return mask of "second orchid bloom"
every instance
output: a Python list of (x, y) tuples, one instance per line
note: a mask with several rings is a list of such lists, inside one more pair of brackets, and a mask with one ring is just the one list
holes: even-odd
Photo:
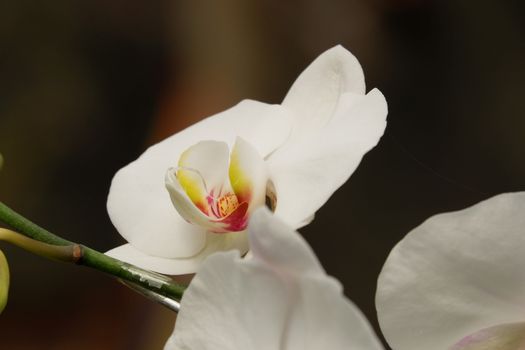
[[(523, 231), (525, 224), (525, 192), (500, 194), (463, 210), (433, 216), (409, 233), (391, 252), (378, 279), (376, 304), (380, 326), (389, 345), (396, 350), (525, 350), (525, 319), (523, 312), (525, 286), (523, 269), (525, 242)], [(214, 254), (204, 262), (184, 295), (174, 332), (166, 344), (165, 350), (200, 349), (280, 349), (284, 350), (327, 349), (383, 350), (381, 344), (367, 321), (354, 304), (343, 295), (341, 285), (325, 273), (311, 249), (301, 236), (262, 208), (255, 212), (249, 226), (252, 258), (242, 260), (236, 252)]]
[(129, 243), (107, 253), (112, 256), (145, 268), (168, 274), (182, 274), (195, 272), (201, 262), (213, 252), (234, 249), (244, 253), (249, 249), (245, 230), (251, 213), (268, 199), (275, 214), (292, 227), (297, 228), (309, 224), (315, 213), (355, 170), (365, 153), (376, 145), (383, 133), (386, 125), (387, 105), (383, 95), (375, 88), (366, 95), (363, 72), (356, 58), (340, 45), (321, 54), (296, 80), (281, 105), (272, 105), (246, 100), (228, 110), (208, 118), (182, 131), (151, 147), (135, 161), (120, 170), (114, 177), (108, 199), (108, 211), (112, 221), (119, 232)]

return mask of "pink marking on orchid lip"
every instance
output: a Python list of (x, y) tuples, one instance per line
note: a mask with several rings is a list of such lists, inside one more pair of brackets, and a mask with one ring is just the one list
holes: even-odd
[(211, 190), (206, 198), (208, 205), (210, 209), (211, 213), (208, 213), (207, 212), (208, 217), (210, 214), (212, 214), (216, 217), (218, 217), (218, 213), (216, 211), (216, 198), (214, 195), (214, 190)]
[(481, 339), (482, 339), (482, 336), (481, 331), (480, 333), (467, 336), (460, 340), (453, 348), (454, 349), (459, 349), (468, 345), (475, 343)]
[(249, 204), (247, 202), (243, 202), (234, 210), (228, 215), (219, 220), (214, 221), (225, 225), (221, 228), (223, 229), (216, 231), (212, 232), (218, 233), (237, 232), (246, 229), (248, 222), (248, 217), (247, 212)]
[(452, 350), (482, 349), (500, 349), (503, 344), (507, 345), (506, 348), (512, 345), (512, 349), (525, 349), (525, 340), (524, 331), (525, 323), (509, 323), (505, 324), (501, 324), (482, 329), (464, 337), (448, 349)]

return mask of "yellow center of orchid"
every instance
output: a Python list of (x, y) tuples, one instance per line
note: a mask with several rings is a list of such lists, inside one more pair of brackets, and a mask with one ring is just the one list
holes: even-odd
[(223, 217), (227, 216), (240, 206), (239, 205), (238, 199), (236, 195), (232, 193), (228, 193), (228, 194), (221, 196), (218, 201), (218, 207), (220, 216)]

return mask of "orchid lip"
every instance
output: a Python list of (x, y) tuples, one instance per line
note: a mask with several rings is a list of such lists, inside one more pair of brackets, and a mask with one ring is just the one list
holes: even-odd
[(177, 169), (180, 170), (180, 167), (174, 167), (169, 169), (166, 175), (166, 182), (167, 188), (170, 193), (175, 208), (187, 222), (201, 226), (210, 232), (217, 233), (223, 233), (243, 231), (246, 227), (247, 223), (247, 213), (248, 203), (244, 202), (239, 202), (237, 196), (232, 192), (225, 189), (225, 186), (220, 186), (208, 191), (208, 187), (205, 180), (200, 176), (200, 172), (194, 169), (188, 168), (184, 168), (183, 170), (192, 172), (199, 179), (198, 183), (205, 192), (202, 199), (191, 198), (191, 191), (184, 187), (177, 176)]
[(197, 225), (212, 233), (223, 233), (244, 231), (248, 223), (249, 215), (253, 208), (264, 204), (264, 194), (267, 180), (264, 161), (253, 147), (243, 140), (238, 138), (230, 154), (226, 144), (215, 141), (202, 141), (187, 149), (180, 157), (178, 166), (169, 168), (165, 176), (166, 187), (170, 195), (173, 204), (183, 219), (192, 224)]
[(177, 172), (180, 170), (190, 171), (196, 174), (200, 180), (202, 186), (206, 193), (206, 202), (209, 207), (203, 207), (194, 203), (203, 213), (211, 217), (215, 217), (217, 219), (223, 219), (229, 216), (241, 206), (244, 202), (239, 203), (237, 195), (231, 191), (224, 191), (223, 185), (215, 189), (209, 190), (205, 180), (200, 172), (196, 169), (178, 166), (178, 167), (169, 168), (168, 173), (175, 176), (175, 178), (178, 182)]

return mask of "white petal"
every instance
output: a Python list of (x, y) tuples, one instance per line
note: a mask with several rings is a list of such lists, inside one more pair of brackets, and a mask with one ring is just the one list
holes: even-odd
[(235, 233), (221, 234), (208, 233), (205, 247), (195, 255), (187, 258), (171, 259), (148, 255), (128, 244), (117, 247), (105, 253), (114, 258), (124, 261), (142, 268), (169, 275), (181, 275), (195, 272), (204, 259), (215, 252), (222, 251), (235, 250), (242, 254), (246, 253), (248, 249), (248, 241), (246, 232), (233, 232)]
[(464, 338), (459, 342), (453, 346), (450, 350), (521, 350), (525, 349), (525, 323), (517, 323), (505, 324), (492, 327), (477, 332)]
[(362, 69), (357, 59), (347, 50), (341, 46), (336, 46), (323, 53), (316, 59), (301, 74), (290, 89), (282, 104), (293, 112), (295, 122), (293, 136), (301, 138), (316, 132), (318, 128), (327, 124), (338, 106), (338, 102), (341, 95), (348, 92), (363, 95), (365, 91), (365, 83)]
[(231, 186), (236, 195), (239, 202), (249, 202), (249, 213), (255, 208), (265, 204), (266, 186), (268, 179), (268, 172), (267, 165), (264, 160), (257, 151), (246, 141), (242, 138), (238, 137), (232, 150), (229, 171), (229, 175)]
[(244, 101), (234, 107), (204, 120), (182, 131), (151, 147), (135, 161), (120, 170), (113, 179), (108, 198), (107, 207), (112, 222), (122, 236), (145, 254), (170, 258), (192, 256), (203, 248), (205, 241), (205, 233), (184, 221), (173, 208), (168, 192), (164, 186), (164, 177), (167, 169), (176, 165), (182, 152), (191, 146), (202, 140), (212, 140), (223, 141), (232, 145), (238, 135), (245, 138), (264, 156), (282, 144), (290, 132), (290, 120), (281, 106), (274, 106), (252, 101)]
[(280, 273), (294, 275), (311, 273), (313, 274), (324, 275), (325, 273), (315, 254), (305, 240), (282, 221), (273, 217), (264, 207), (254, 213), (250, 219), (249, 229), (250, 247), (252, 256), (263, 265)]
[(338, 281), (327, 276), (309, 276), (302, 278), (297, 286), (296, 294), (291, 297), (300, 299), (296, 304), (289, 317), (285, 349), (301, 350), (306, 349), (316, 350), (321, 349), (336, 349), (379, 350), (383, 348), (367, 320), (356, 306), (343, 295), (342, 288)]
[(208, 208), (209, 206), (207, 198), (211, 191), (215, 191), (215, 195), (220, 196), (219, 192), (228, 179), (229, 148), (225, 142), (211, 141), (201, 141), (183, 152), (180, 157), (178, 163), (178, 168), (173, 172), (175, 176), (173, 180), (179, 183), (193, 203), (207, 213), (209, 212)]
[(525, 192), (497, 196), (461, 211), (434, 216), (412, 231), (392, 250), (379, 277), (376, 302), (380, 324), (387, 340), (393, 348), (405, 350), (445, 350), (465, 337), (487, 328), (503, 324), (525, 321), (525, 237)]
[(166, 188), (169, 193), (173, 205), (173, 209), (177, 211), (184, 220), (195, 225), (200, 227), (205, 230), (220, 228), (220, 224), (212, 222), (209, 216), (203, 213), (193, 202), (182, 187), (177, 178), (176, 169), (171, 169), (166, 173), (165, 182)]
[(377, 350), (382, 348), (367, 322), (354, 305), (342, 295), (340, 284), (324, 274), (310, 248), (298, 234), (274, 219), (264, 207), (254, 212), (249, 228), (253, 254), (251, 259), (242, 259), (235, 253), (213, 255), (204, 262), (184, 295), (174, 334), (167, 343), (165, 349), (213, 349), (236, 350), (245, 349), (264, 350), (268, 349), (303, 350), (334, 349)]
[(289, 143), (268, 158), (271, 177), (277, 196), (276, 214), (296, 228), (306, 224), (310, 218), (349, 177), (357, 167), (365, 153), (376, 145), (383, 133), (386, 125), (387, 106), (384, 97), (378, 90), (374, 89), (366, 95), (345, 94), (340, 98), (338, 107), (331, 122), (306, 141)]
[(206, 184), (210, 189), (221, 185), (227, 180), (229, 157), (229, 150), (228, 145), (224, 142), (207, 140), (209, 141), (200, 141), (183, 152), (180, 157), (178, 163), (179, 167), (197, 170)]

